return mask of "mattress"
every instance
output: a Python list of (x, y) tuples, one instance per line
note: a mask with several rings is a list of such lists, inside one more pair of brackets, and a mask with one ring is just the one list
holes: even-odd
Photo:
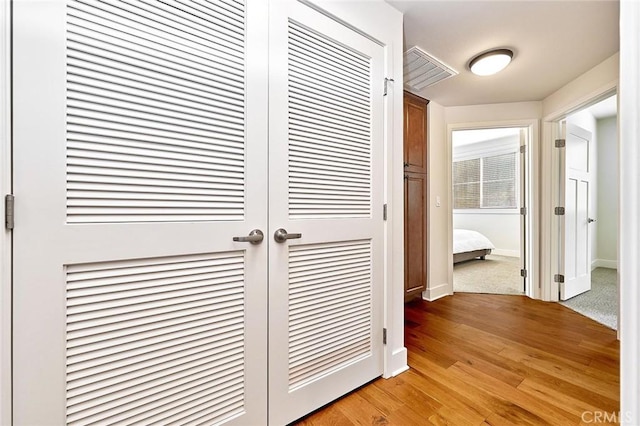
[(477, 231), (461, 229), (454, 229), (453, 234), (453, 252), (454, 254), (487, 249), (492, 250), (496, 248), (487, 237)]

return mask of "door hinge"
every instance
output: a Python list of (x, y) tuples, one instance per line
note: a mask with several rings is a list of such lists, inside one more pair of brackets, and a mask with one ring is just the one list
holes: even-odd
[(521, 207), (520, 212), (521, 215), (527, 215), (527, 208), (525, 207)]
[(556, 139), (555, 142), (555, 147), (558, 148), (565, 148), (566, 144), (566, 140), (564, 139)]
[(386, 96), (388, 92), (388, 83), (391, 82), (393, 83), (394, 81), (394, 79), (386, 78), (384, 80), (384, 89), (383, 96)]
[(555, 207), (554, 212), (554, 214), (560, 216), (565, 215), (565, 208), (563, 207)]
[(520, 153), (526, 153), (526, 145), (521, 145), (520, 148)]
[(565, 278), (564, 275), (560, 274), (555, 274), (554, 277), (554, 282), (559, 283), (563, 283), (565, 282)]
[(527, 270), (525, 269), (521, 269), (520, 272), (521, 277), (522, 277), (526, 278), (528, 274), (527, 275)]
[(387, 329), (385, 328), (383, 328), (383, 344), (387, 344)]
[(5, 228), (9, 230), (14, 230), (14, 211), (15, 197), (11, 194), (7, 194), (5, 197)]
[(384, 204), (383, 207), (383, 220), (385, 221), (387, 220), (387, 216), (388, 212), (387, 204)]

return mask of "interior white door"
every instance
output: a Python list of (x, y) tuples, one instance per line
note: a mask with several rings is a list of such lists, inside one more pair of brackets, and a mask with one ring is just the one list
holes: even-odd
[(14, 164), (17, 219), (14, 234), (13, 412), (15, 425), (207, 423), (262, 424), (267, 415), (266, 380), (267, 309), (266, 262), (267, 245), (231, 241), (257, 228), (266, 231), (266, 204), (267, 110), (265, 1), (182, 1), (14, 1)]
[(562, 173), (561, 183), (563, 187), (560, 193), (564, 195), (565, 208), (563, 237), (564, 256), (563, 269), (564, 281), (560, 286), (560, 300), (566, 300), (591, 289), (591, 242), (589, 212), (591, 181), (590, 158), (592, 154), (591, 149), (591, 140), (592, 136), (590, 132), (572, 124), (567, 124), (566, 128), (564, 157), (561, 161)]
[[(384, 47), (340, 23), (298, 1), (272, 1), (270, 9), (270, 87), (269, 107), (270, 155), (269, 168), (270, 184), (269, 233), (270, 255), (269, 281), (270, 291), (269, 326), (269, 424), (286, 424), (382, 374), (383, 186), (383, 91)], [(280, 229), (286, 230), (292, 238), (276, 243), (273, 233)]]
[(521, 270), (526, 272), (521, 274), (522, 278), (522, 291), (527, 294), (527, 286), (530, 281), (528, 278), (528, 233), (528, 199), (528, 151), (527, 147), (528, 143), (528, 128), (520, 128), (519, 183), (519, 199), (521, 211), (520, 212), (520, 258)]

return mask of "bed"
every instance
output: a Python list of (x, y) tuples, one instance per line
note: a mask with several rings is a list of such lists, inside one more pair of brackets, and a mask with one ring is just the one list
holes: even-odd
[(489, 255), (495, 247), (487, 237), (476, 231), (461, 229), (454, 229), (453, 234), (453, 264), (477, 258), (484, 260), (486, 255)]

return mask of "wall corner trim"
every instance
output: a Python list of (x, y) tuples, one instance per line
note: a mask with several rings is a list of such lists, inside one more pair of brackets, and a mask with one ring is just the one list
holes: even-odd
[(427, 288), (422, 294), (423, 299), (431, 302), (441, 298), (452, 294), (450, 290), (452, 286), (446, 282), (441, 284), (434, 287)]

